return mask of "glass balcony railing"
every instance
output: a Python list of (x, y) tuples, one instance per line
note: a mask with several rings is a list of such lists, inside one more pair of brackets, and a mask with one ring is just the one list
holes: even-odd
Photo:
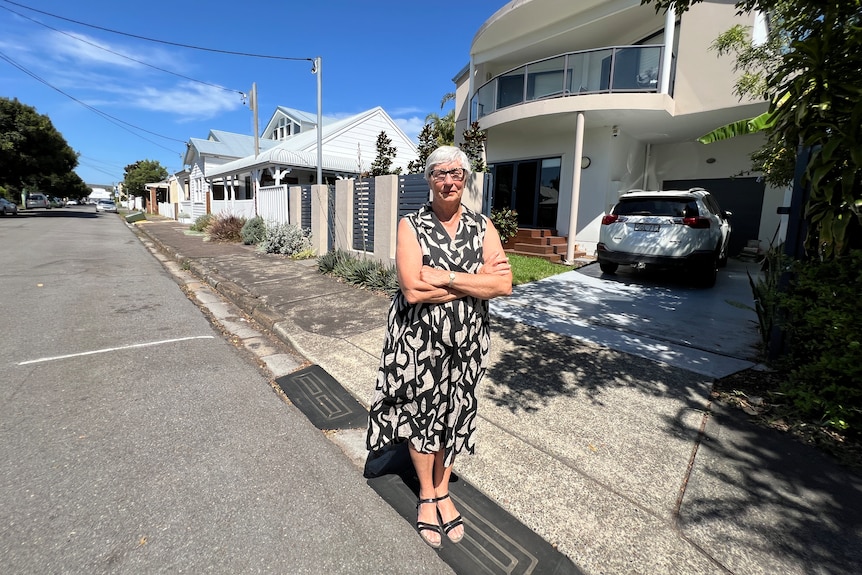
[(658, 83), (664, 46), (660, 45), (610, 47), (570, 53), (528, 63), (497, 76), (481, 86), (471, 100), (471, 121), (475, 121), (490, 113), (507, 107), (543, 99), (586, 94), (632, 92), (658, 92)]

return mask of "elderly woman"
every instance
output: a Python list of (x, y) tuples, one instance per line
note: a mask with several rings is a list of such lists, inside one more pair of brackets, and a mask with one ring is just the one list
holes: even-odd
[(432, 190), (432, 201), (399, 221), (396, 249), (396, 266), (400, 289), (392, 302), (388, 315), (388, 330), (369, 416), (367, 447), (375, 451), (392, 442), (406, 441), (419, 482), (417, 529), (423, 540), (434, 549), (441, 546), (443, 532), (455, 544), (464, 537), (464, 523), (449, 495), (449, 483), (455, 456), (460, 452), (473, 453), (476, 410), (476, 387), (485, 373), (490, 341), (488, 299), (512, 293), (511, 270), (496, 229), (488, 218), (462, 205), (462, 194), (471, 169), (469, 159), (459, 148), (447, 146), (436, 149), (427, 159), (425, 176)]

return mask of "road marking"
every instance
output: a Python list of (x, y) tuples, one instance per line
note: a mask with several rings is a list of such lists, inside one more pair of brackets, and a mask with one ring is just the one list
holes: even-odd
[(18, 363), (19, 366), (71, 358), (124, 350), (137, 348), (148, 347), (165, 344), (200, 339), (214, 339), (216, 336), (209, 335), (207, 336), (195, 336), (165, 340), (123, 346), (90, 351), (73, 354), (31, 360)]

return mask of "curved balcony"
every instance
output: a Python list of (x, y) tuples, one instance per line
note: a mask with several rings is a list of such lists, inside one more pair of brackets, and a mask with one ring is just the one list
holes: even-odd
[(634, 92), (655, 93), (659, 91), (663, 45), (635, 45), (610, 47), (569, 53), (525, 64), (495, 77), (480, 87), (471, 100), (471, 121), (476, 121), (497, 110), (542, 99), (565, 97), (592, 94)]

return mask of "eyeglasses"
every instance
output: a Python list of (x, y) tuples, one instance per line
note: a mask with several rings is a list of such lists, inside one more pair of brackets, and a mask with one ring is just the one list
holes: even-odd
[(456, 168), (448, 170), (432, 170), (430, 174), (433, 180), (438, 181), (444, 181), (447, 175), (451, 176), (453, 181), (462, 181), (465, 173), (463, 168)]

